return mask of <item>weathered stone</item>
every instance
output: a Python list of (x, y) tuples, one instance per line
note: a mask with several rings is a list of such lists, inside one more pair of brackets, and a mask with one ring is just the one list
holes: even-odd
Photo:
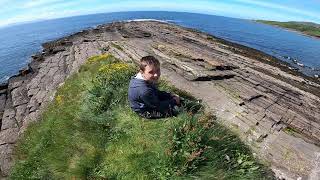
[(23, 77), (24, 76), (30, 73), (31, 72), (31, 68), (30, 70), (29, 66), (28, 66), (24, 68), (20, 70), (19, 71), (19, 75), (20, 73)]
[(53, 83), (51, 83), (55, 86), (54, 87), (53, 89), (59, 85), (59, 84), (63, 83), (65, 78), (66, 78), (66, 75), (62, 73), (58, 73), (60, 74), (55, 75), (53, 79)]
[(314, 163), (314, 168), (312, 169), (310, 174), (308, 178), (310, 180), (318, 180), (320, 176), (320, 152), (316, 152), (315, 154)]
[(0, 90), (0, 95), (6, 94), (7, 93), (7, 89), (4, 89)]
[(29, 113), (33, 112), (37, 110), (41, 104), (41, 103), (38, 102), (35, 98), (31, 98), (31, 99), (27, 106)]
[(37, 88), (32, 88), (34, 89), (29, 89), (28, 92), (28, 97), (31, 97), (35, 95), (36, 93), (37, 95), (37, 92), (41, 89)]
[(10, 172), (10, 170), (13, 164), (12, 157), (12, 156), (14, 145), (10, 144), (6, 144), (4, 145), (0, 145), (0, 169), (3, 177), (4, 176), (8, 176)]
[(38, 59), (42, 54), (41, 52), (37, 52), (37, 53), (30, 56), (34, 59)]
[(19, 132), (20, 134), (24, 132), (28, 126), (29, 125), (32, 123), (37, 122), (38, 118), (40, 114), (40, 110), (36, 110), (35, 112), (32, 112), (26, 116), (23, 120), (23, 123), (21, 129), (20, 127), (20, 132)]
[(21, 81), (13, 81), (13, 82), (9, 84), (9, 89), (11, 90), (21, 86), (23, 82), (24, 81), (19, 80)]
[(17, 141), (19, 129), (17, 128), (9, 128), (11, 129), (7, 129), (0, 131), (0, 145), (7, 144), (12, 144), (16, 142)]
[(31, 98), (33, 100), (34, 98), (36, 102), (41, 103), (45, 100), (44, 99), (46, 96), (48, 92), (43, 90), (40, 90), (36, 95)]
[(21, 127), (23, 123), (23, 120), (27, 113), (27, 104), (22, 104), (24, 105), (17, 106), (16, 109), (16, 113), (15, 117), (16, 123), (17, 123), (19, 127)]
[(4, 94), (1, 95), (0, 93), (0, 112), (3, 112), (5, 107), (6, 101), (6, 95)]
[(13, 107), (20, 106), (18, 105), (26, 104), (28, 101), (29, 100), (27, 96), (27, 89), (26, 91), (25, 87), (17, 87), (19, 88), (15, 88), (11, 93), (12, 97)]
[(18, 127), (16, 122), (15, 119), (15, 110), (13, 109), (5, 109), (3, 116), (1, 130), (12, 128), (16, 128)]
[(73, 42), (66, 40), (62, 42), (61, 41), (61, 45), (65, 46), (69, 46), (73, 45)]
[(12, 106), (12, 102), (10, 94), (8, 95), (7, 96), (7, 97), (5, 105), (5, 109), (9, 109), (14, 108)]
[(55, 47), (51, 49), (48, 49), (47, 53), (54, 54), (58, 53), (59, 52), (67, 50), (64, 48), (66, 47), (60, 46), (56, 47)]

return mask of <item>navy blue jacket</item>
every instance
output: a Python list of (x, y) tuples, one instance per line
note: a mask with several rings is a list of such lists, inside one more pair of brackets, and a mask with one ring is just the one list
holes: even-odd
[(140, 113), (156, 111), (163, 113), (174, 107), (176, 104), (176, 102), (171, 95), (172, 94), (162, 91), (158, 90), (158, 88), (153, 84), (149, 83), (146, 81), (142, 79), (138, 79), (134, 77), (132, 77), (131, 81), (130, 81), (128, 93), (128, 97), (132, 110), (138, 113)]

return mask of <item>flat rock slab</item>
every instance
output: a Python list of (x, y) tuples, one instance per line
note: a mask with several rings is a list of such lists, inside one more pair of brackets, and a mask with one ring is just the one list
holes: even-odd
[(0, 145), (8, 144), (12, 144), (15, 143), (18, 137), (18, 135), (19, 129), (17, 128), (11, 128), (9, 129), (8, 129), (0, 131)]
[(0, 177), (2, 176), (6, 176), (8, 175), (13, 164), (12, 158), (13, 148), (14, 150), (14, 145), (10, 144), (6, 144), (4, 145), (0, 145), (0, 165), (1, 163), (0, 170)]

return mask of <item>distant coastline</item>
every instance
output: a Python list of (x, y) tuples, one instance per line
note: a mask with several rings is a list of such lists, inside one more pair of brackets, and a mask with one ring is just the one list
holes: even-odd
[(256, 22), (270, 25), (286, 29), (292, 31), (300, 33), (304, 35), (311, 36), (311, 37), (320, 38), (320, 24), (313, 23), (307, 22), (294, 22), (296, 21), (288, 22), (271, 21), (263, 20), (253, 20)]

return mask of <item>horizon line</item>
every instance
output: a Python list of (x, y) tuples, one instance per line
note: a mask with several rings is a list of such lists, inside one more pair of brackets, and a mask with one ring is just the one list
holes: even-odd
[[(258, 20), (274, 21), (276, 20), (268, 19), (259, 19), (239, 18), (230, 16), (226, 16), (214, 14), (204, 13), (196, 12), (184, 11), (180, 11), (160, 10), (129, 10), (127, 11), (122, 11), (106, 12), (102, 12), (83, 14), (73, 15), (69, 16), (65, 16), (53, 18), (38, 19), (27, 21), (18, 22), (1, 25), (0, 24), (0, 29), (7, 28), (11, 27), (16, 26), (41, 22), (53, 20), (56, 20), (68, 18), (85, 16), (103, 14), (121, 13), (132, 12), (160, 12), (179, 13), (186, 13), (193, 14), (206, 15), (224, 17), (236, 19), (249, 20), (255, 21)], [(319, 24), (318, 22), (310, 21), (275, 21), (278, 22), (309, 22), (317, 24)]]

